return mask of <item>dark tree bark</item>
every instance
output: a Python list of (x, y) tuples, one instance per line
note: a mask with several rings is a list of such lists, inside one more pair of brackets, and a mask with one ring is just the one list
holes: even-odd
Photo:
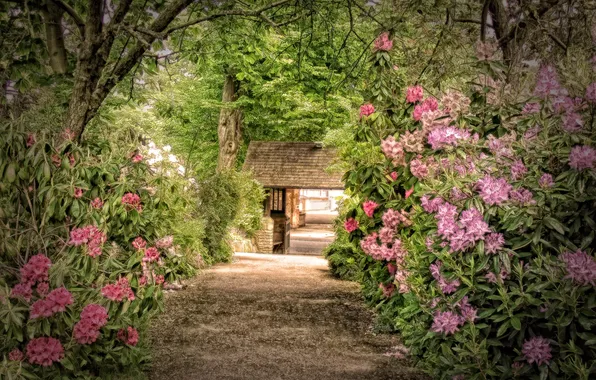
[(48, 0), (45, 7), (42, 9), (46, 38), (46, 42), (49, 58), (49, 62), (53, 72), (56, 74), (64, 74), (67, 70), (67, 56), (64, 41), (62, 22), (63, 10), (56, 5), (52, 0)]
[(241, 141), (242, 113), (240, 109), (230, 107), (226, 107), (226, 103), (231, 103), (237, 101), (238, 85), (234, 75), (228, 74), (225, 78), (222, 97), (223, 107), (220, 112), (218, 130), (219, 150), (217, 171), (220, 172), (233, 168), (236, 162), (237, 156)]

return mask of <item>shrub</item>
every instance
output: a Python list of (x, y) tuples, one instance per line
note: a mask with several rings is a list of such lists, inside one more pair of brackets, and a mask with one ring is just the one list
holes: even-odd
[[(346, 175), (346, 186), (357, 201), (344, 215), (352, 243), (369, 256), (361, 263), (364, 294), (385, 318), (391, 318), (421, 367), (437, 378), (548, 378), (587, 379), (596, 372), (596, 337), (592, 332), (596, 319), (594, 232), (596, 161), (593, 121), (594, 103), (589, 89), (583, 100), (584, 88), (565, 89), (554, 66), (541, 67), (532, 98), (520, 105), (503, 97), (489, 77), (471, 99), (454, 90), (446, 91), (439, 101), (425, 96), (422, 88), (395, 89), (387, 78), (390, 56), (384, 51), (375, 51), (372, 64), (377, 70), (377, 80), (371, 90), (371, 104), (363, 105), (362, 122), (355, 132), (356, 144), (382, 150), (386, 159), (382, 162), (353, 160), (350, 148), (342, 150), (352, 169)], [(494, 77), (502, 74), (499, 63), (481, 60), (475, 68)], [(400, 100), (387, 95), (401, 93)]]
[(21, 123), (3, 126), (0, 132), (0, 220), (2, 224), (0, 244), (0, 319), (3, 323), (0, 338), (0, 377), (13, 378), (108, 378), (125, 369), (140, 368), (147, 360), (144, 337), (144, 328), (148, 320), (163, 308), (161, 288), (163, 284), (194, 273), (194, 244), (188, 244), (188, 236), (181, 242), (175, 230), (181, 219), (192, 217), (192, 184), (182, 176), (173, 173), (177, 168), (172, 159), (157, 159), (148, 149), (140, 148), (137, 139), (126, 134), (115, 134), (111, 143), (91, 134), (81, 146), (72, 141), (68, 130), (55, 137), (47, 129), (28, 133)]

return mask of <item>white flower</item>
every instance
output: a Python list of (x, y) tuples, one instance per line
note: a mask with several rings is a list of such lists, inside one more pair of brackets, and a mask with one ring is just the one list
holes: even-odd
[(168, 157), (170, 162), (174, 163), (178, 162), (178, 160), (176, 156), (172, 154), (171, 153)]
[(163, 147), (163, 150), (166, 152), (170, 152), (172, 148), (171, 147), (170, 145), (167, 145)]
[(180, 175), (185, 175), (185, 168), (181, 165), (180, 165), (177, 170)]
[(148, 145), (148, 147), (152, 149), (156, 147), (155, 143), (152, 141), (150, 141)]
[(152, 148), (148, 150), (148, 154), (155, 156), (161, 155), (161, 150), (160, 150), (156, 148)]

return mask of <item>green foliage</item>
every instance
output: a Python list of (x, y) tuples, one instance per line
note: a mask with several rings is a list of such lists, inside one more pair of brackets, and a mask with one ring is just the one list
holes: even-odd
[(235, 175), (235, 185), (240, 196), (237, 214), (233, 222), (233, 226), (241, 230), (246, 233), (248, 237), (252, 237), (261, 228), (263, 212), (263, 203), (265, 199), (265, 192), (262, 186), (252, 178), (251, 174), (247, 172), (240, 172)]

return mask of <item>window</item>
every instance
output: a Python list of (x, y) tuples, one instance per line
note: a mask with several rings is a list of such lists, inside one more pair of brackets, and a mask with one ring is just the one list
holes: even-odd
[(271, 191), (270, 202), (271, 210), (272, 212), (283, 213), (285, 212), (286, 194), (286, 193), (285, 189), (272, 189)]

